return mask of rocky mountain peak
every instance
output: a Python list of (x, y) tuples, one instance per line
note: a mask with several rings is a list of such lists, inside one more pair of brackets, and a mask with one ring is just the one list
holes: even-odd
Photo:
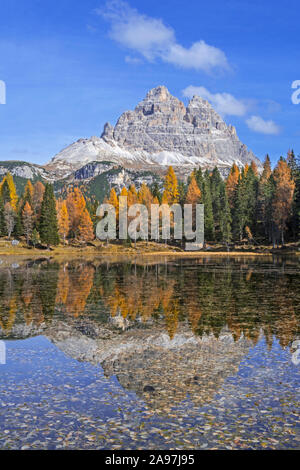
[(165, 86), (157, 86), (149, 91), (141, 102), (137, 104), (134, 110), (126, 111), (119, 118), (115, 126), (106, 123), (100, 139), (86, 139), (84, 143), (77, 142), (55, 156), (51, 163), (51, 170), (58, 165), (61, 171), (68, 167), (68, 171), (78, 169), (91, 161), (111, 161), (129, 168), (148, 170), (162, 172), (167, 166), (172, 165), (178, 173), (189, 174), (192, 168), (201, 166), (210, 169), (216, 166), (224, 173), (234, 162), (241, 167), (254, 160), (260, 169), (261, 163), (247, 147), (239, 140), (234, 127), (226, 124), (220, 115), (216, 112), (208, 101), (198, 96), (194, 96), (187, 105), (172, 95)]
[(149, 101), (157, 102), (158, 100), (159, 102), (166, 101), (172, 98), (172, 96), (169, 91), (165, 86), (158, 86), (158, 87), (151, 89), (147, 94), (145, 99)]

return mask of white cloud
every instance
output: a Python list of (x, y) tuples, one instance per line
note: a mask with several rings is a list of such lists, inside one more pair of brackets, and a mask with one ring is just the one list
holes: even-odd
[(154, 18), (141, 14), (135, 9), (131, 8), (129, 4), (120, 0), (109, 0), (104, 9), (97, 9), (96, 13), (100, 15), (109, 22), (111, 27), (109, 33), (111, 38), (120, 44), (143, 55), (147, 60), (152, 61), (158, 58), (166, 62), (185, 68), (191, 68), (208, 72), (215, 68), (229, 69), (227, 58), (223, 51), (202, 41), (195, 42), (190, 48), (186, 48), (176, 42), (175, 32), (170, 26), (166, 26), (161, 19)]
[(248, 105), (242, 100), (238, 100), (232, 95), (228, 93), (218, 93), (214, 94), (212, 93), (204, 87), (200, 86), (189, 86), (182, 91), (185, 97), (191, 98), (195, 95), (197, 95), (204, 99), (208, 100), (213, 106), (216, 111), (223, 116), (228, 115), (242, 116), (246, 114), (248, 110)]
[(280, 133), (280, 128), (275, 122), (271, 120), (267, 121), (262, 118), (259, 116), (251, 116), (250, 118), (246, 120), (246, 124), (248, 125), (249, 129), (253, 130), (255, 132), (261, 133), (263, 134), (276, 135)]
[(125, 62), (129, 64), (138, 64), (142, 63), (142, 60), (141, 59), (136, 57), (126, 56), (125, 58)]
[(228, 63), (225, 54), (219, 49), (213, 46), (208, 45), (203, 40), (193, 44), (188, 50), (179, 44), (172, 44), (166, 52), (164, 56), (165, 61), (187, 68), (201, 69), (207, 72), (216, 67), (225, 69), (228, 68)]

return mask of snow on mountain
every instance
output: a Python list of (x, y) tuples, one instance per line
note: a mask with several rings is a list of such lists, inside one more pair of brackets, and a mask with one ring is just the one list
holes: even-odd
[(228, 126), (214, 110), (208, 101), (196, 96), (190, 101), (187, 107), (179, 100), (171, 95), (165, 86), (160, 86), (149, 91), (144, 100), (138, 104), (134, 111), (126, 111), (120, 117), (115, 127), (108, 123), (104, 127), (103, 136), (86, 139), (80, 139), (57, 154), (45, 168), (48, 172), (53, 173), (58, 178), (64, 178), (90, 162), (100, 162), (109, 161), (125, 167), (137, 170), (148, 170), (159, 173), (165, 172), (166, 167), (172, 165), (177, 173), (184, 175), (189, 174), (194, 167), (200, 167), (211, 169), (217, 166), (224, 175), (234, 162), (241, 167), (254, 160), (260, 169), (262, 164), (255, 156), (238, 138), (234, 127)]

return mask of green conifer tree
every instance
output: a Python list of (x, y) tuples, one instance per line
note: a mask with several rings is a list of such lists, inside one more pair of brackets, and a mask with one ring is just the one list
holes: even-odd
[(39, 227), (40, 238), (42, 243), (49, 245), (58, 245), (59, 243), (58, 224), (57, 219), (56, 204), (52, 185), (49, 183), (46, 185), (41, 208), (41, 213)]

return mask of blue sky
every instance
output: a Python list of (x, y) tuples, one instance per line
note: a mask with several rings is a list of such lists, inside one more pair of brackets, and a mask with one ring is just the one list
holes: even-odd
[(66, 0), (0, 0), (0, 79), (6, 83), (6, 105), (0, 104), (0, 160), (24, 160), (42, 164), (50, 160), (55, 154), (78, 138), (101, 134), (106, 120), (114, 124), (123, 111), (134, 108), (150, 88), (163, 84), (176, 96), (186, 103), (190, 95), (197, 93), (210, 100), (227, 122), (235, 125), (240, 139), (261, 159), (268, 152), (274, 162), (291, 147), (300, 154), (300, 106), (292, 103), (292, 83), (300, 78), (300, 48), (299, 29), (300, 5), (298, 1), (216, 0), (210, 2), (195, 0), (136, 1)]

